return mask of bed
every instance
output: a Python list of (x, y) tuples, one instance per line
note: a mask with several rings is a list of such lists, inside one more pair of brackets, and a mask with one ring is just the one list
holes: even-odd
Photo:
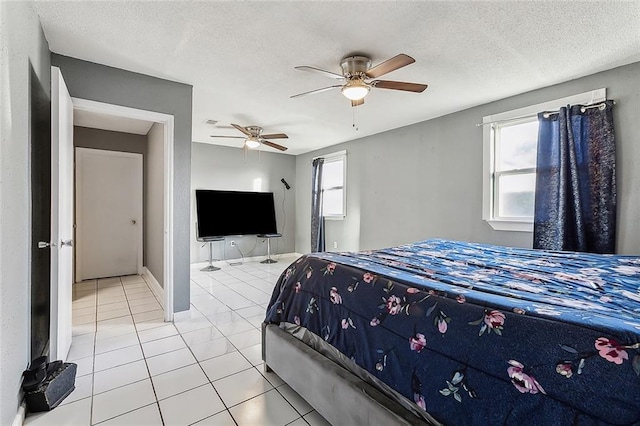
[(331, 424), (441, 424), (452, 425), (491, 424), (608, 424), (625, 425), (640, 424), (640, 257), (542, 251), (434, 239), (385, 249), (355, 253), (316, 253), (298, 258), (279, 278), (270, 301), (263, 329), (263, 356), (266, 368), (272, 369), (313, 405)]

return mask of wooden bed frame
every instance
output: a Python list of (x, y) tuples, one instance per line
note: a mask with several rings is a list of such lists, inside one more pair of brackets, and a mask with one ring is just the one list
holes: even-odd
[(262, 324), (262, 354), (266, 371), (272, 370), (300, 395), (331, 424), (338, 425), (429, 425), (429, 423), (406, 410), (381, 392), (355, 375), (324, 356), (274, 324)]

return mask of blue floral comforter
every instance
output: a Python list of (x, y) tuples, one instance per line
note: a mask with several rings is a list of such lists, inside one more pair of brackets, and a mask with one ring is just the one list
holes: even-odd
[(540, 251), (440, 240), (429, 241), (361, 253), (317, 253), (301, 257), (284, 272), (276, 285), (265, 322), (299, 324), (327, 341), (354, 362), (447, 425), (479, 425), (640, 424), (640, 257)]

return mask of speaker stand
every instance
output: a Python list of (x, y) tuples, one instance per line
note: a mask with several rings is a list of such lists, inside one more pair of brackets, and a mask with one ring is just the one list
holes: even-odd
[(201, 271), (208, 272), (217, 271), (222, 269), (213, 265), (213, 252), (212, 248), (213, 242), (222, 241), (224, 241), (224, 239), (215, 239), (217, 240), (212, 240), (205, 242), (208, 244), (209, 254), (209, 260), (208, 258), (209, 265), (201, 270)]
[(267, 259), (264, 260), (259, 263), (267, 264), (270, 264), (277, 263), (277, 261), (271, 258), (270, 251), (270, 242), (272, 238), (278, 238), (282, 236), (281, 234), (262, 234), (257, 236), (260, 238), (265, 238), (267, 241)]

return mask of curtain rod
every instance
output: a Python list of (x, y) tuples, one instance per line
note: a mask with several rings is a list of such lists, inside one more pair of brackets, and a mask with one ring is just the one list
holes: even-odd
[(333, 152), (329, 154), (324, 155), (320, 155), (312, 158), (309, 162), (310, 163), (314, 160), (319, 158), (330, 159), (334, 157), (342, 156), (347, 154), (347, 150), (340, 150), (342, 151)]
[[(491, 121), (476, 124), (476, 127), (481, 127), (485, 125), (501, 123), (515, 121), (528, 118), (533, 118), (539, 115), (536, 113), (507, 119)], [(580, 111), (584, 113), (588, 109), (595, 108), (599, 108), (600, 110), (604, 110), (606, 106), (606, 102), (602, 102), (597, 104), (582, 106)], [(548, 118), (552, 115), (558, 114), (560, 111), (546, 111), (542, 114), (544, 118)], [(616, 103), (614, 100), (613, 102), (614, 106)]]

